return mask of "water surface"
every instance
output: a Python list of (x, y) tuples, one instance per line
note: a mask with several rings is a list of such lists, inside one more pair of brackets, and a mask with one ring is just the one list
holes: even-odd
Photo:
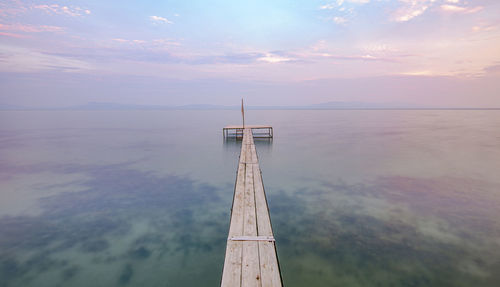
[[(275, 137), (272, 141), (256, 141), (285, 286), (500, 286), (500, 176), (500, 111), (247, 111), (247, 122), (274, 125)], [(239, 122), (239, 111), (54, 111), (40, 112), (0, 112), (0, 286), (217, 286), (220, 281), (240, 142), (222, 140), (221, 127)]]

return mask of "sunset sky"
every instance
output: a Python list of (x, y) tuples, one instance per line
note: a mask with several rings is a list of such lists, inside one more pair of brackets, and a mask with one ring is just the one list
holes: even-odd
[(500, 107), (500, 0), (353, 0), (319, 1), (310, 0), (204, 1), (39, 1), (1, 0), (0, 5), (0, 104), (41, 107), (77, 105), (89, 102), (111, 102), (129, 104), (165, 105), (204, 104), (236, 105), (242, 96), (251, 105), (300, 105), (336, 101), (409, 104), (429, 106), (472, 107)]

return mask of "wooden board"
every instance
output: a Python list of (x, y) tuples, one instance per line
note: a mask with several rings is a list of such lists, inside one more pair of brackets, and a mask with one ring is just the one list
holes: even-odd
[[(245, 130), (246, 128), (251, 129), (259, 129), (272, 128), (272, 126), (270, 125), (245, 125)], [(226, 126), (222, 129), (243, 129), (243, 126), (241, 125), (229, 125), (227, 126)]]
[(275, 242), (271, 240), (262, 240), (262, 235), (274, 239), (270, 219), (266, 198), (251, 129), (245, 128), (243, 137), (234, 194), (223, 273), (221, 283), (223, 287), (245, 286), (260, 287), (264, 286), (273, 287), (281, 286), (281, 277), (276, 253)]

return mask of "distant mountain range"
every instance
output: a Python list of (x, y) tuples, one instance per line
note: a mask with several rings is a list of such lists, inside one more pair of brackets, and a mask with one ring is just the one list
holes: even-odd
[[(63, 110), (86, 111), (109, 111), (132, 110), (238, 110), (242, 107), (238, 105), (231, 106), (219, 105), (202, 104), (174, 106), (126, 104), (103, 102), (90, 102), (86, 104), (64, 107), (46, 107), (42, 108), (36, 107), (26, 107), (11, 105), (0, 105), (0, 110)], [(311, 105), (291, 106), (244, 106), (248, 110), (384, 110), (388, 109), (399, 110), (414, 110), (425, 109), (436, 110), (445, 109), (468, 110), (480, 109), (483, 110), (496, 110), (500, 108), (477, 108), (471, 107), (467, 108), (447, 107), (438, 107), (422, 106), (400, 103), (380, 103), (358, 102), (346, 102), (337, 101)]]

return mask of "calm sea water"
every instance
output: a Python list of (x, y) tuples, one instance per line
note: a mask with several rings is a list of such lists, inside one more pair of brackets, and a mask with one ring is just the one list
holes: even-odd
[[(273, 225), (284, 284), (288, 287), (299, 286), (500, 286), (500, 111), (247, 111), (247, 123), (274, 125), (275, 140), (256, 142)], [(240, 142), (223, 141), (221, 127), (239, 123), (239, 111), (144, 111), (90, 112), (60, 111), (40, 112), (0, 112), (0, 286), (218, 286), (221, 276)]]

